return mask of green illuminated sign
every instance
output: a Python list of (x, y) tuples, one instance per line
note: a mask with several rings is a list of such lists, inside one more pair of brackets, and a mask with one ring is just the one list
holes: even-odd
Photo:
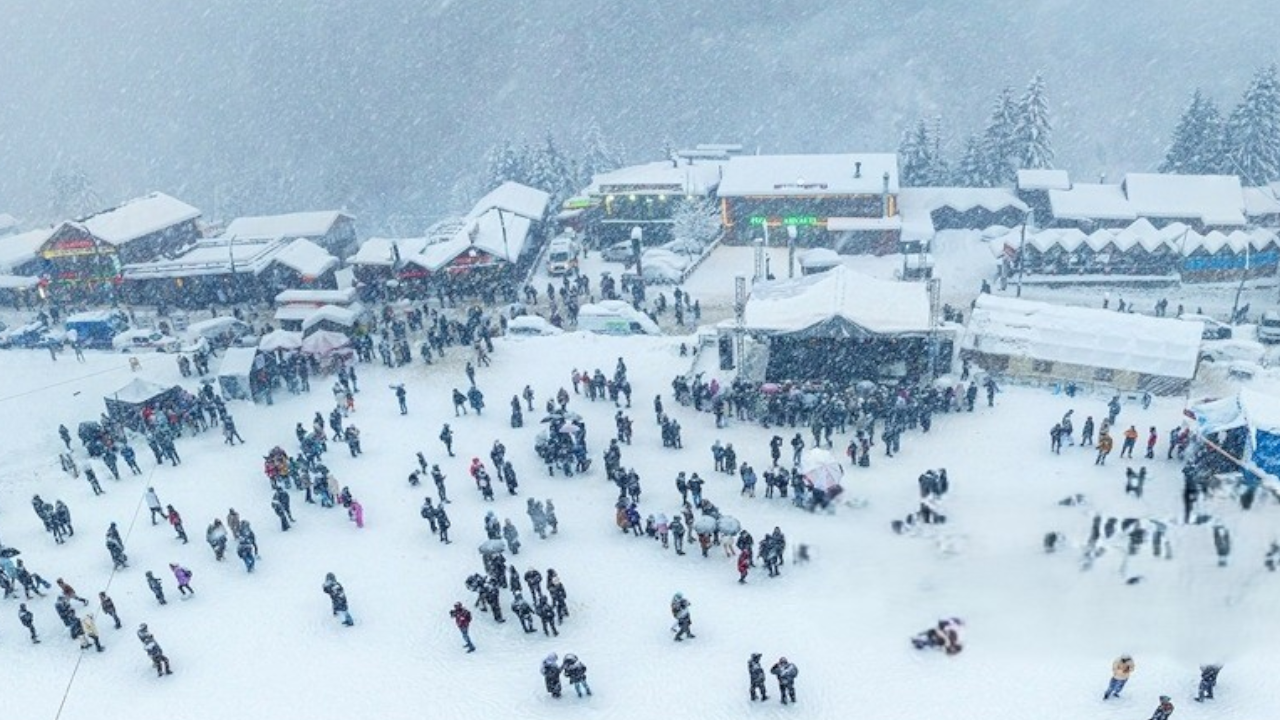
[(777, 225), (788, 226), (815, 226), (820, 224), (818, 216), (810, 215), (795, 215), (781, 217), (751, 216), (749, 220), (750, 225), (755, 226), (761, 226), (767, 223), (771, 226)]

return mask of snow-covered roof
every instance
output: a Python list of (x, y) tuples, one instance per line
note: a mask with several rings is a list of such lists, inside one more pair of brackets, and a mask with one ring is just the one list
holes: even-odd
[(230, 347), (225, 350), (218, 371), (218, 377), (238, 377), (243, 378), (247, 377), (252, 373), (254, 362), (258, 352), (256, 348)]
[(144, 279), (188, 277), (236, 273), (261, 273), (284, 247), (284, 241), (276, 239), (264, 241), (232, 241), (226, 236), (201, 240), (177, 257), (124, 265), (121, 274), (127, 279)]
[[(1087, 235), (1074, 228), (1049, 229), (1027, 234), (1026, 244), (1042, 253), (1057, 248), (1071, 253), (1083, 244), (1096, 252), (1111, 246), (1116, 251), (1125, 253), (1138, 246), (1150, 253), (1161, 251), (1185, 256), (1199, 250), (1212, 254), (1225, 248), (1233, 252), (1241, 253), (1248, 249), (1259, 251), (1275, 246), (1278, 242), (1276, 233), (1265, 229), (1237, 230), (1227, 233), (1215, 231), (1202, 235), (1183, 224), (1176, 222), (1158, 229), (1143, 217), (1123, 229), (1100, 228)], [(1002, 245), (1017, 244), (1005, 236)]]
[(53, 233), (54, 228), (43, 228), (0, 238), (0, 271), (7, 271), (36, 258), (38, 251)]
[(543, 220), (551, 198), (549, 193), (523, 184), (508, 181), (489, 192), (477, 202), (467, 217), (472, 218), (480, 217), (491, 210), (499, 210), (537, 222)]
[(869, 231), (900, 230), (903, 225), (902, 218), (898, 216), (891, 217), (828, 217), (827, 222), (827, 230), (831, 232)]
[(926, 187), (902, 188), (898, 195), (898, 207), (905, 216), (909, 209), (930, 212), (946, 206), (962, 213), (979, 207), (996, 213), (1009, 207), (1024, 213), (1029, 208), (1010, 188)]
[(661, 194), (706, 196), (720, 184), (721, 168), (729, 161), (699, 160), (692, 163), (676, 164), (672, 161), (661, 161), (625, 167), (594, 175), (591, 184), (584, 193), (596, 197), (613, 194)]
[(1019, 190), (1039, 191), (1048, 190), (1068, 190), (1072, 187), (1067, 170), (1043, 169), (1019, 169), (1017, 173), (1017, 186)]
[(1258, 187), (1243, 187), (1243, 195), (1246, 216), (1255, 217), (1266, 215), (1280, 214), (1280, 193), (1274, 185)]
[(323, 275), (330, 270), (338, 267), (339, 261), (326, 250), (307, 239), (299, 237), (293, 240), (276, 254), (273, 261), (284, 265), (292, 269), (304, 277), (315, 278)]
[(223, 231), (225, 235), (241, 238), (259, 238), (263, 239), (282, 238), (317, 238), (325, 236), (341, 218), (355, 219), (340, 211), (315, 211), (265, 216), (248, 216), (235, 219)]
[(80, 221), (94, 236), (110, 244), (117, 246), (199, 217), (199, 210), (164, 193), (154, 192), (148, 195), (128, 201), (114, 208), (103, 211)]
[(745, 307), (745, 324), (748, 329), (770, 332), (790, 332), (802, 330), (837, 317), (875, 333), (926, 332), (930, 330), (930, 315), (927, 289), (925, 284), (887, 281), (856, 273), (841, 264), (827, 272), (791, 279), (755, 283)]
[(348, 259), (348, 263), (354, 265), (390, 267), (393, 263), (394, 259), (393, 247), (398, 248), (401, 258), (421, 252), (427, 246), (427, 238), (423, 237), (411, 238), (395, 238), (373, 237), (363, 242), (357, 252)]
[(1119, 184), (1104, 184), (1076, 183), (1068, 190), (1048, 190), (1052, 213), (1055, 218), (1071, 220), (1121, 220), (1134, 219), (1138, 216)]
[(495, 209), (473, 218), (469, 218), (453, 237), (441, 243), (430, 244), (419, 253), (411, 255), (402, 255), (403, 260), (411, 262), (431, 271), (438, 271), (459, 255), (474, 248), (495, 258), (508, 260), (513, 263), (517, 261), (528, 239), (532, 224), (528, 218), (517, 215), (504, 216)]
[[(760, 155), (735, 157), (724, 165), (724, 174), (716, 193), (721, 197), (866, 195), (879, 194), (884, 190), (884, 174), (889, 173), (889, 193), (899, 192), (898, 157), (893, 152), (856, 154)], [(856, 163), (861, 163), (860, 172)]]
[(813, 248), (799, 253), (798, 258), (801, 267), (808, 268), (833, 267), (842, 263), (842, 260), (837, 252), (829, 248)]
[(960, 342), (963, 348), (989, 354), (1015, 356), (1166, 377), (1189, 379), (1194, 377), (1199, 356), (1202, 327), (1173, 318), (1156, 318), (1145, 315), (1110, 312), (1098, 309), (1057, 305), (983, 293), (978, 297)]
[(358, 319), (358, 313), (350, 309), (333, 305), (326, 305), (315, 309), (303, 320), (302, 327), (303, 332), (319, 323), (326, 321), (347, 327), (351, 327), (355, 325)]
[(354, 288), (334, 289), (290, 289), (282, 291), (275, 296), (274, 301), (276, 305), (305, 304), (315, 307), (328, 304), (343, 305), (348, 305), (354, 302), (356, 298), (356, 292)]
[(140, 378), (135, 378), (112, 394), (107, 398), (128, 403), (142, 403), (168, 392), (171, 388)]
[(1130, 204), (1139, 216), (1159, 218), (1196, 218), (1208, 225), (1226, 225), (1241, 226), (1245, 225), (1244, 198), (1239, 177), (1234, 175), (1192, 175), (1129, 173), (1124, 178), (1125, 191)]

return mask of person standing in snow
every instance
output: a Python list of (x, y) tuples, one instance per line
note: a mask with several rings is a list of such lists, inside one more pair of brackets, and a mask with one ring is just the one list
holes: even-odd
[(393, 387), (401, 415), (407, 415), (407, 393), (403, 384), (398, 384)]
[(1095, 460), (1095, 465), (1105, 465), (1106, 459), (1113, 447), (1113, 441), (1111, 435), (1106, 432), (1100, 432), (1096, 448), (1097, 450), (1097, 456)]
[(146, 579), (148, 586), (160, 605), (166, 605), (167, 602), (164, 596), (163, 587), (160, 580), (155, 577), (152, 571), (146, 571)]
[(509, 549), (513, 555), (518, 555), (521, 544), (518, 531), (509, 518), (504, 521), (502, 528), (502, 534)]
[[(514, 593), (514, 597), (511, 606), (511, 610), (517, 617), (522, 627), (523, 631), (527, 634), (536, 632), (532, 619), (534, 614), (533, 609), (517, 589)], [(513, 573), (512, 579), (519, 577)]]
[(29, 631), (31, 641), (34, 645), (40, 643), (37, 633), (34, 627), (33, 616), (24, 603), (20, 603), (18, 616), (21, 624)]
[(455, 457), (452, 447), (453, 437), (453, 433), (448, 423), (445, 423), (439, 435), (439, 438), (446, 448), (447, 453), (449, 457)]
[(558, 636), (557, 624), (555, 611), (552, 606), (547, 600), (546, 595), (537, 595), (535, 601), (535, 611), (539, 618), (545, 635), (553, 635)]
[(470, 653), (474, 652), (476, 648), (469, 636), (469, 629), (472, 619), (472, 614), (465, 608), (461, 602), (456, 602), (449, 614), (453, 619), (463, 638), (467, 652)]
[(1174, 707), (1169, 696), (1162, 694), (1159, 698), (1159, 704), (1149, 720), (1169, 720), (1173, 713)]
[(551, 653), (542, 661), (541, 670), (547, 692), (554, 698), (560, 698), (562, 693), (560, 677), (562, 669), (558, 662), (558, 658), (555, 653)]
[(149, 487), (144, 495), (150, 512), (151, 520), (153, 526), (157, 525), (157, 517), (161, 519), (167, 519), (167, 516), (155, 490), (153, 487)]
[(696, 637), (691, 631), (691, 617), (689, 609), (691, 603), (679, 592), (674, 594), (671, 603), (671, 612), (676, 621), (677, 629), (674, 640), (678, 642), (683, 640), (686, 636), (692, 639)]
[(322, 589), (324, 593), (330, 597), (333, 616), (342, 615), (342, 624), (349, 627), (353, 625), (354, 621), (349, 611), (347, 598), (343, 586), (337, 581), (334, 573), (330, 572), (326, 574)]
[(169, 566), (176, 579), (181, 596), (186, 596), (187, 594), (194, 595), (194, 590), (190, 587), (190, 583), (193, 573), (188, 569), (176, 563), (170, 563)]
[(101, 591), (98, 596), (101, 611), (106, 615), (112, 618), (114, 622), (115, 629), (120, 629), (122, 625), (116, 608), (112, 599), (105, 591)]
[(566, 654), (563, 664), (563, 671), (565, 676), (573, 686), (579, 698), (583, 697), (584, 691), (587, 696), (591, 696), (592, 692), (586, 680), (587, 667), (573, 654)]
[(81, 649), (87, 649), (91, 644), (96, 647), (97, 652), (101, 653), (105, 650), (101, 644), (97, 627), (92, 613), (86, 613), (86, 615), (80, 619), (81, 633)]
[(1118, 457), (1132, 459), (1132, 454), (1135, 447), (1138, 436), (1138, 432), (1135, 426), (1133, 425), (1124, 431), (1123, 436), (1122, 448)]
[(557, 572), (553, 569), (548, 569), (546, 579), (546, 588), (556, 615), (556, 621), (562, 624), (565, 617), (569, 615), (567, 608), (567, 592), (560, 579)]
[(184, 544), (188, 544), (188, 538), (186, 534), (180, 514), (176, 510), (171, 504), (166, 507), (167, 518), (169, 522), (174, 529), (177, 536)]
[(765, 682), (766, 676), (760, 662), (762, 655), (759, 653), (753, 653), (750, 658), (748, 664), (748, 668), (750, 687), (750, 698), (752, 702), (757, 700), (764, 701), (768, 701), (767, 691)]
[(1210, 700), (1214, 699), (1214, 691), (1219, 673), (1223, 666), (1216, 664), (1204, 665), (1200, 667), (1200, 678), (1197, 697), (1194, 699), (1198, 702), (1202, 702), (1206, 699)]
[(1113, 672), (1113, 676), (1105, 693), (1103, 699), (1104, 701), (1114, 697), (1119, 698), (1124, 687), (1135, 668), (1135, 665), (1132, 657), (1126, 654), (1121, 656), (1113, 662), (1112, 668)]
[(785, 705), (790, 701), (793, 705), (796, 701), (795, 692), (795, 681), (798, 675), (798, 668), (785, 657), (781, 657), (769, 671), (778, 678), (781, 703)]
[(745, 584), (751, 565), (751, 555), (749, 549), (743, 549), (740, 553), (737, 560), (737, 568), (740, 576), (738, 580), (738, 584)]
[(216, 561), (223, 561), (228, 539), (227, 532), (220, 519), (216, 518), (208, 527), (206, 533), (206, 540), (214, 552)]
[(438, 464), (431, 465), (431, 475), (439, 497), (439, 501), (441, 505), (450, 503), (447, 497), (445, 482), (445, 477)]

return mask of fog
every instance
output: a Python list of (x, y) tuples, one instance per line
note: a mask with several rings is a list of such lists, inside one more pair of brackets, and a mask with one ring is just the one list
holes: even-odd
[(1099, 0), (977, 0), (961, 3), (915, 0), (790, 0), (714, 3), (662, 0), (635, 3), (550, 0), (443, 2), (313, 0), (309, 2), (6, 0), (0, 5), (0, 208), (30, 222), (52, 220), (50, 177), (55, 170), (83, 172), (106, 204), (157, 188), (181, 197), (215, 216), (340, 206), (359, 214), (363, 230), (412, 231), (416, 223), (456, 209), (455, 184), (480, 170), (485, 150), (496, 142), (554, 135), (570, 150), (587, 123), (595, 121), (636, 160), (652, 158), (668, 137), (677, 144), (731, 140), (767, 151), (893, 150), (903, 129), (918, 117), (940, 114), (953, 153), (967, 133), (979, 131), (995, 92), (1006, 82), (1020, 89), (1035, 71), (1044, 70), (1051, 97), (1058, 165), (1082, 178), (1155, 168), (1179, 112), (1196, 85), (1226, 108), (1234, 105), (1255, 67), (1277, 60), (1268, 29), (1280, 24), (1280, 7), (1271, 2), (1116, 3)]

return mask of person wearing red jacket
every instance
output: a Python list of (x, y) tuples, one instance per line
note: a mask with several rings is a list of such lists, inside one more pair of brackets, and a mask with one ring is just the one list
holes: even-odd
[(472, 619), (472, 615), (470, 611), (465, 608), (461, 602), (456, 602), (449, 614), (454, 618), (455, 623), (464, 639), (466, 651), (470, 653), (475, 651), (475, 647), (469, 636), (469, 629)]
[(178, 538), (181, 539), (184, 544), (188, 544), (188, 538), (185, 532), (181, 517), (177, 510), (171, 505), (167, 505), (166, 508), (168, 521), (174, 528)]
[(745, 585), (751, 564), (751, 559), (749, 550), (743, 550), (738, 557), (737, 562), (737, 568), (740, 575), (738, 582)]

